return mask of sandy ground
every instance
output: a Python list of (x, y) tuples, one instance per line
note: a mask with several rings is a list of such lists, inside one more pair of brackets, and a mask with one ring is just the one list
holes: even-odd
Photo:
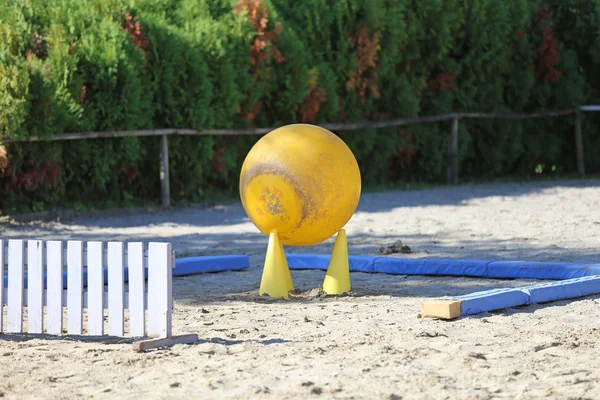
[[(147, 212), (78, 216), (60, 221), (19, 223), (6, 220), (0, 223), (1, 238), (156, 240), (170, 240), (179, 254), (250, 254), (253, 265), (247, 271), (197, 275), (174, 279), (175, 312), (174, 333), (199, 333), (199, 343), (135, 354), (128, 340), (108, 339), (103, 341), (64, 337), (29, 338), (17, 335), (0, 335), (0, 398), (94, 398), (303, 399), (307, 398), (374, 399), (600, 399), (600, 296), (515, 308), (448, 321), (418, 318), (421, 303), (428, 298), (464, 294), (483, 289), (531, 284), (535, 281), (393, 276), (352, 273), (353, 293), (342, 297), (323, 297), (316, 294), (325, 273), (314, 271), (291, 271), (298, 293), (286, 302), (257, 296), (266, 241), (246, 218), (239, 204), (225, 204), (206, 208), (192, 207), (164, 212)], [(418, 191), (363, 194), (358, 211), (347, 226), (350, 254), (376, 254), (379, 248), (400, 239), (415, 252), (402, 257), (438, 257), (556, 261), (600, 262), (600, 181), (567, 181), (547, 183), (463, 186)], [(332, 241), (310, 248), (292, 248), (285, 251), (326, 253), (332, 250)]]

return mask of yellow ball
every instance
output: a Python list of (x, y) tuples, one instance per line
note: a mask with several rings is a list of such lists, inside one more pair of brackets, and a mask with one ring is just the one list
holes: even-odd
[(361, 195), (361, 178), (358, 164), (351, 150), (338, 136), (323, 128), (306, 124), (292, 124), (275, 129), (260, 139), (249, 152), (242, 166), (240, 181), (240, 195), (243, 206), (248, 216), (260, 231), (267, 236), (272, 232), (276, 232), (283, 245), (305, 246), (319, 243), (329, 238), (346, 225), (356, 210)]

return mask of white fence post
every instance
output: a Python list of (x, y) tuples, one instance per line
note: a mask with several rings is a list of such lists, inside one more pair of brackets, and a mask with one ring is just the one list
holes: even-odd
[(123, 243), (119, 242), (108, 242), (108, 314), (109, 322), (108, 334), (112, 336), (123, 336), (124, 332), (124, 250)]
[(92, 241), (87, 243), (87, 288), (88, 330), (88, 335), (104, 335), (104, 279), (103, 256), (103, 243), (98, 241)]
[(145, 336), (145, 311), (146, 307), (145, 294), (145, 276), (144, 253), (143, 242), (128, 243), (128, 263), (129, 285), (129, 297), (130, 335), (133, 337), (140, 337)]
[(172, 285), (172, 248), (170, 243), (150, 243), (148, 253), (148, 335), (163, 338), (171, 335), (172, 315), (171, 307)]
[(12, 333), (21, 333), (23, 329), (24, 283), (23, 279), (24, 273), (24, 245), (22, 240), (10, 240), (8, 246), (8, 286), (7, 290), (8, 296), (8, 319), (7, 332)]
[(41, 240), (29, 240), (27, 243), (27, 283), (28, 333), (43, 333), (43, 320), (44, 268), (45, 264), (44, 255), (44, 249)]
[(68, 241), (67, 246), (67, 304), (68, 310), (67, 319), (68, 333), (74, 335), (81, 335), (83, 330), (83, 243), (80, 241)]
[(63, 274), (64, 260), (62, 242), (58, 241), (49, 241), (47, 244), (47, 253), (46, 257), (47, 263), (47, 330), (48, 334), (61, 334), (63, 330)]

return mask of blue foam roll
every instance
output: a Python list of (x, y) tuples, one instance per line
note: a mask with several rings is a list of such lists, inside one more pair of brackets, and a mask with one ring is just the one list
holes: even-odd
[[(224, 256), (202, 256), (176, 259), (172, 276), (176, 277), (202, 273), (227, 271), (244, 269), (249, 267), (249, 257), (246, 255), (226, 255)], [(82, 277), (84, 287), (87, 287), (88, 275), (87, 268), (83, 268)], [(68, 274), (66, 270), (63, 273), (63, 289), (67, 289)], [(104, 267), (104, 282), (108, 282), (108, 267)], [(124, 267), (124, 281), (128, 282), (128, 268)], [(47, 289), (47, 276), (44, 272), (44, 289)], [(24, 288), (27, 289), (27, 273), (24, 276)], [(4, 286), (8, 287), (8, 276), (4, 276)], [(145, 278), (148, 279), (148, 270), (146, 267), (145, 272)]]
[(457, 260), (447, 259), (445, 260), (438, 260), (439, 264), (438, 275), (459, 276), (482, 277), (488, 277), (488, 272), (487, 266), (490, 261), (476, 260)]
[(542, 303), (566, 299), (581, 297), (600, 293), (600, 276), (587, 276), (568, 280), (521, 288), (523, 292), (528, 294), (529, 298), (529, 303)]
[[(314, 269), (327, 270), (330, 259), (330, 255), (308, 254), (301, 254), (291, 253), (286, 255), (287, 262), (290, 269)], [(375, 272), (374, 270), (373, 257), (365, 256), (349, 256), (349, 267), (351, 272), (363, 272), (370, 273)]]
[(183, 276), (200, 273), (218, 272), (245, 269), (249, 267), (249, 257), (246, 255), (225, 255), (223, 256), (202, 256), (176, 259), (175, 266), (173, 272), (173, 276)]
[[(304, 254), (295, 254), (291, 253), (286, 255), (287, 262), (290, 269), (315, 269), (326, 270), (330, 259), (330, 255)], [(350, 263), (350, 269), (352, 270), (352, 263)]]
[(385, 257), (374, 259), (374, 272), (389, 274), (414, 275), (436, 275), (440, 265), (427, 262), (427, 260), (419, 259), (398, 259)]
[[(349, 263), (352, 267), (352, 271), (358, 272), (371, 273), (375, 272), (374, 265), (372, 261), (372, 257), (364, 256), (349, 256)], [(330, 257), (328, 257), (326, 262), (330, 263), (329, 262)]]
[(461, 306), (461, 315), (473, 315), (481, 312), (497, 310), (505, 308), (537, 303), (541, 303), (576, 298), (600, 293), (600, 276), (588, 276), (584, 277), (529, 286), (514, 288), (496, 289), (485, 291), (477, 292), (462, 296), (453, 297), (453, 299), (462, 301)]
[[(587, 276), (600, 275), (600, 264), (512, 261), (459, 260), (451, 259), (409, 259), (394, 257), (349, 256), (349, 267), (351, 272), (368, 272), (407, 275), (462, 276), (507, 279), (539, 279), (560, 280), (576, 278)], [(287, 254), (289, 268), (294, 269), (326, 269), (330, 259), (330, 255), (303, 254)]]
[(461, 276), (487, 277), (487, 265), (488, 261), (474, 260), (431, 259), (405, 259), (393, 257), (379, 257), (373, 259), (375, 272), (391, 274), (414, 275), (438, 275)]
[(497, 289), (472, 293), (468, 295), (456, 297), (457, 300), (462, 300), (461, 307), (461, 315), (470, 315), (477, 314), (482, 312), (523, 305), (527, 304), (530, 296), (517, 288), (513, 289), (510, 289)]
[(545, 279), (560, 280), (577, 278), (587, 276), (600, 275), (600, 264), (594, 264), (569, 263), (549, 262), (535, 262), (513, 261), (494, 261), (489, 263), (487, 267), (488, 277), (493, 278), (514, 278), (537, 279)]

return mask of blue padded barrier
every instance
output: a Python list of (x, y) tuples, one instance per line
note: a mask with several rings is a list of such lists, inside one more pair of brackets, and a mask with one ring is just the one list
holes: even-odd
[[(225, 255), (223, 256), (202, 256), (176, 259), (172, 276), (176, 277), (203, 273), (229, 271), (245, 269), (249, 267), (249, 257), (246, 255)], [(87, 287), (87, 268), (83, 268), (83, 286)], [(67, 271), (63, 271), (63, 289), (67, 289)], [(108, 268), (104, 266), (104, 281), (107, 282), (108, 278)], [(124, 267), (124, 281), (128, 282), (128, 268)], [(4, 276), (4, 286), (8, 287), (8, 276)], [(24, 280), (24, 288), (27, 288), (27, 276), (25, 273)], [(47, 287), (46, 283), (47, 279), (46, 274), (44, 274), (44, 288)], [(149, 274), (146, 267), (145, 274), (146, 280)]]
[[(576, 278), (587, 276), (600, 275), (600, 264), (515, 261), (495, 261), (448, 259), (410, 259), (394, 257), (349, 256), (350, 272), (364, 272), (409, 275), (460, 276), (507, 279), (541, 279), (560, 280)], [(330, 255), (289, 253), (287, 258), (290, 269), (317, 269), (326, 270), (330, 259)]]

